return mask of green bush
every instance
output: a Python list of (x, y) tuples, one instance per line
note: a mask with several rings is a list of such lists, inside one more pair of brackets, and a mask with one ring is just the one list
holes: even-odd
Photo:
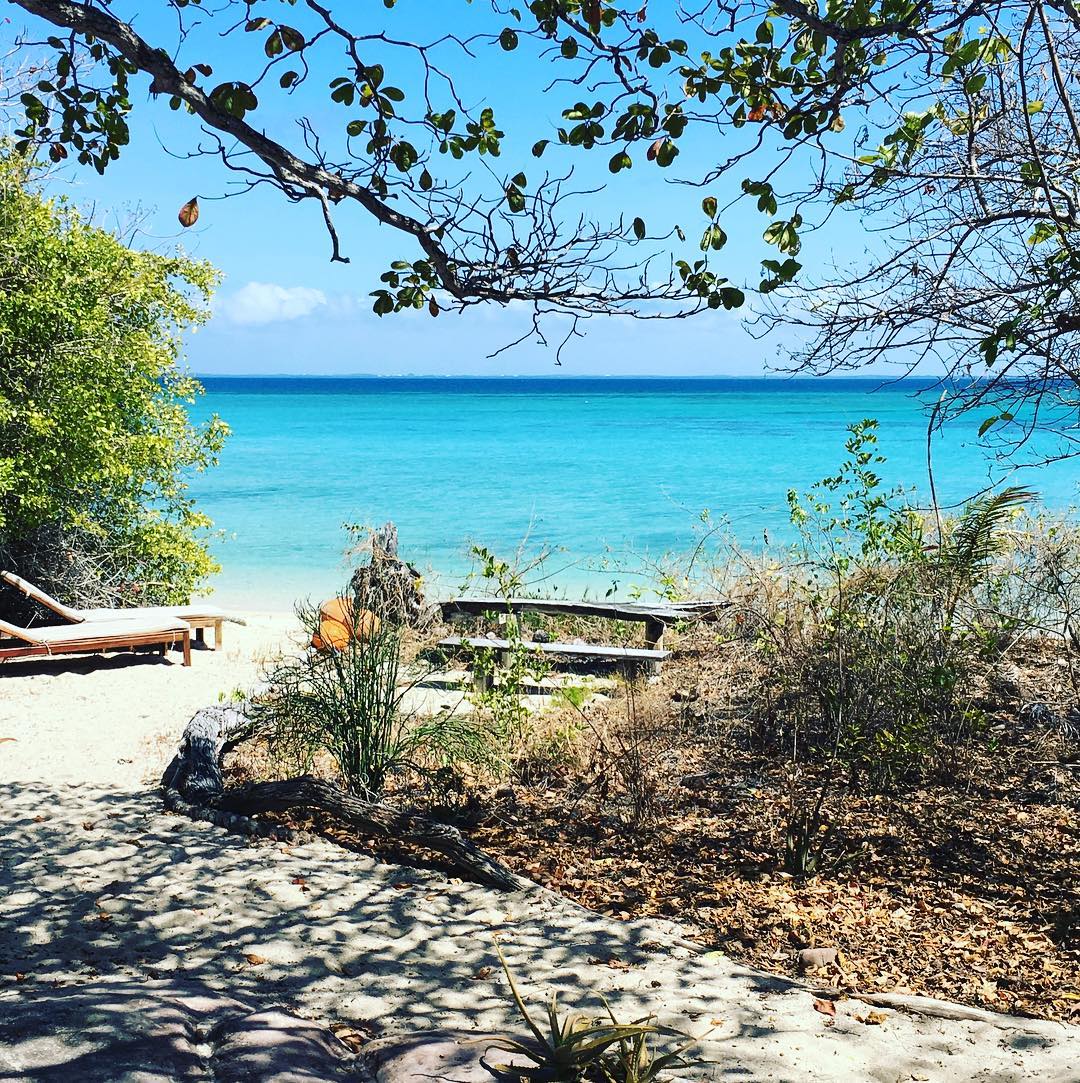
[(876, 451), (876, 422), (868, 420), (850, 428), (846, 460), (837, 475), (823, 480), (802, 498), (789, 493), (791, 515), (802, 536), (776, 590), (760, 592), (753, 621), (766, 674), (753, 711), (759, 738), (784, 745), (794, 758), (834, 763), (854, 785), (880, 791), (911, 781), (933, 760), (946, 770), (956, 769), (967, 740), (984, 725), (974, 697), (978, 676), (1001, 655), (1016, 627), (1016, 616), (986, 603), (1005, 524), (1033, 494), (1016, 488), (972, 501), (960, 515), (933, 531), (925, 518), (908, 506), (900, 491), (883, 492), (876, 468), (884, 460)]
[[(448, 709), (425, 717), (409, 709), (408, 699), (424, 674), (402, 672), (403, 630), (384, 619), (363, 639), (351, 639), (342, 650), (310, 650), (277, 663), (267, 674), (269, 691), (256, 702), (254, 714), (269, 737), (272, 752), (288, 766), (309, 770), (320, 752), (331, 756), (347, 789), (365, 798), (377, 795), (392, 774), (433, 775), (442, 769), (465, 763), (487, 764), (495, 754), (486, 728)], [(308, 638), (321, 631), (318, 606), (302, 605), (296, 611)], [(352, 610), (358, 613), (370, 608), (362, 597), (354, 597)]]
[[(216, 273), (210, 266), (181, 256), (131, 250), (116, 235), (88, 223), (67, 201), (46, 199), (35, 186), (33, 165), (0, 146), (0, 446), (0, 552), (29, 578), (44, 579), (76, 603), (104, 589), (122, 603), (183, 601), (215, 569), (204, 542), (209, 521), (195, 509), (187, 492), (188, 475), (214, 464), (228, 429), (216, 418), (196, 427), (187, 413), (202, 387), (178, 368), (182, 333), (205, 322)], [(90, 577), (82, 583), (56, 575), (76, 562)]]

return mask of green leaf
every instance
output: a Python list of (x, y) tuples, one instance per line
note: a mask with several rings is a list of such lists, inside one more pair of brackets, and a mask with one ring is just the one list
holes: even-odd
[(283, 25), (279, 27), (278, 32), (285, 48), (292, 52), (300, 52), (305, 46), (305, 38), (300, 32), (289, 26)]
[(1044, 102), (1041, 100), (1030, 100), (1026, 106), (1026, 111), (1028, 115), (1034, 115), (1042, 111), (1044, 107)]
[(624, 169), (632, 168), (633, 163), (629, 154), (624, 149), (613, 155), (608, 164), (609, 171), (614, 174), (619, 172)]
[(561, 55), (567, 59), (572, 59), (577, 56), (579, 47), (575, 38), (571, 37), (567, 37), (562, 42), (560, 48)]
[(716, 198), (712, 196), (706, 196), (702, 202), (702, 209), (705, 215), (709, 218), (715, 218), (718, 204)]
[(516, 185), (511, 184), (507, 188), (505, 194), (508, 207), (514, 213), (519, 213), (524, 210), (526, 201), (524, 195)]
[(641, 217), (635, 217), (632, 224), (633, 231), (635, 236), (639, 241), (644, 239), (646, 235), (646, 225), (644, 221)]
[(517, 32), (511, 28), (504, 28), (499, 36), (499, 43), (503, 50), (508, 51), (512, 51), (516, 49), (519, 41)]

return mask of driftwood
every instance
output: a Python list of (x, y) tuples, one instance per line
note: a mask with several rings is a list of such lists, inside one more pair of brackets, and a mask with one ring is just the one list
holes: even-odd
[(222, 755), (253, 731), (243, 704), (229, 707), (209, 707), (196, 714), (186, 727), (177, 754), (166, 769), (161, 783), (168, 808), (249, 835), (297, 837), (251, 818), (260, 813), (299, 810), (324, 812), (364, 833), (418, 846), (442, 856), (457, 870), (478, 882), (509, 891), (533, 886), (479, 848), (454, 827), (396, 809), (385, 803), (363, 799), (332, 783), (309, 776), (226, 788), (220, 766)]
[(421, 574), (416, 568), (398, 556), (398, 537), (395, 525), (390, 522), (373, 532), (367, 545), (370, 551), (370, 562), (358, 568), (351, 578), (349, 587), (360, 608), (370, 610), (389, 623), (424, 630), (439, 619), (439, 607), (428, 603), (423, 594)]

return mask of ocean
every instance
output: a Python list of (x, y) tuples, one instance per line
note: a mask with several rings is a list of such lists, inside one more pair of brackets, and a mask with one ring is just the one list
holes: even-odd
[[(874, 379), (404, 378), (207, 378), (196, 416), (218, 413), (234, 430), (217, 468), (192, 479), (192, 493), (221, 533), (212, 546), (223, 570), (212, 585), (220, 602), (245, 608), (284, 609), (301, 599), (335, 592), (347, 579), (345, 523), (377, 525), (391, 519), (398, 525), (402, 553), (435, 581), (435, 591), (458, 590), (470, 569), (469, 547), (480, 544), (503, 558), (550, 547), (542, 586), (553, 593), (625, 596), (646, 582), (639, 568), (670, 551), (689, 550), (701, 536), (703, 512), (749, 548), (792, 538), (785, 499), (789, 487), (802, 491), (840, 465), (847, 426), (865, 417), (878, 418), (884, 482), (914, 488), (914, 502), (927, 504), (926, 413), (914, 394), (923, 385), (911, 380), (882, 385)], [(1004, 475), (976, 440), (979, 417), (959, 422), (934, 441), (934, 475), (941, 504), (956, 504)], [(1077, 502), (1077, 465), (1059, 463), (1015, 473), (1006, 480), (1036, 488), (1049, 508), (1063, 510)]]

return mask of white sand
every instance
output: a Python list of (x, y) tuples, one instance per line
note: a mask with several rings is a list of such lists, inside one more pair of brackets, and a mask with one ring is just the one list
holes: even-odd
[(60, 656), (52, 659), (11, 662), (0, 665), (0, 781), (34, 779), (136, 788), (157, 781), (174, 751), (186, 723), (196, 711), (239, 689), (249, 689), (258, 682), (264, 662), (300, 635), (296, 618), (286, 614), (244, 614), (247, 625), (225, 624), (223, 649), (212, 650), (213, 630), (207, 630), (207, 647), (192, 649), (193, 666), (184, 667), (178, 650), (167, 655), (114, 653), (104, 656)]
[(116, 979), (189, 978), (261, 1006), (281, 1004), (305, 1018), (365, 1022), (393, 1033), (431, 1026), (520, 1032), (492, 946), (501, 941), (530, 1001), (539, 1005), (556, 989), (566, 1007), (598, 1008), (597, 994), (606, 994), (619, 1016), (632, 1018), (651, 1011), (698, 1034), (712, 1028), (699, 1068), (678, 1078), (698, 1080), (979, 1083), (1080, 1082), (1080, 1029), (994, 1017), (948, 1020), (889, 1010), (880, 1026), (857, 1021), (869, 1009), (855, 1000), (839, 1003), (834, 1025), (817, 1011), (809, 986), (741, 968), (719, 954), (699, 955), (674, 925), (602, 918), (544, 890), (502, 894), (425, 869), (392, 865), (317, 842), (295, 847), (250, 842), (214, 827), (162, 812), (157, 794), (140, 780), (156, 780), (190, 714), (229, 690), (257, 680), (260, 658), (288, 639), (289, 619), (258, 616), (246, 629), (228, 625), (224, 652), (198, 651), (190, 671), (170, 660), (50, 661), (0, 675), (0, 735), (17, 739), (0, 745), (0, 1005), (53, 988)]

